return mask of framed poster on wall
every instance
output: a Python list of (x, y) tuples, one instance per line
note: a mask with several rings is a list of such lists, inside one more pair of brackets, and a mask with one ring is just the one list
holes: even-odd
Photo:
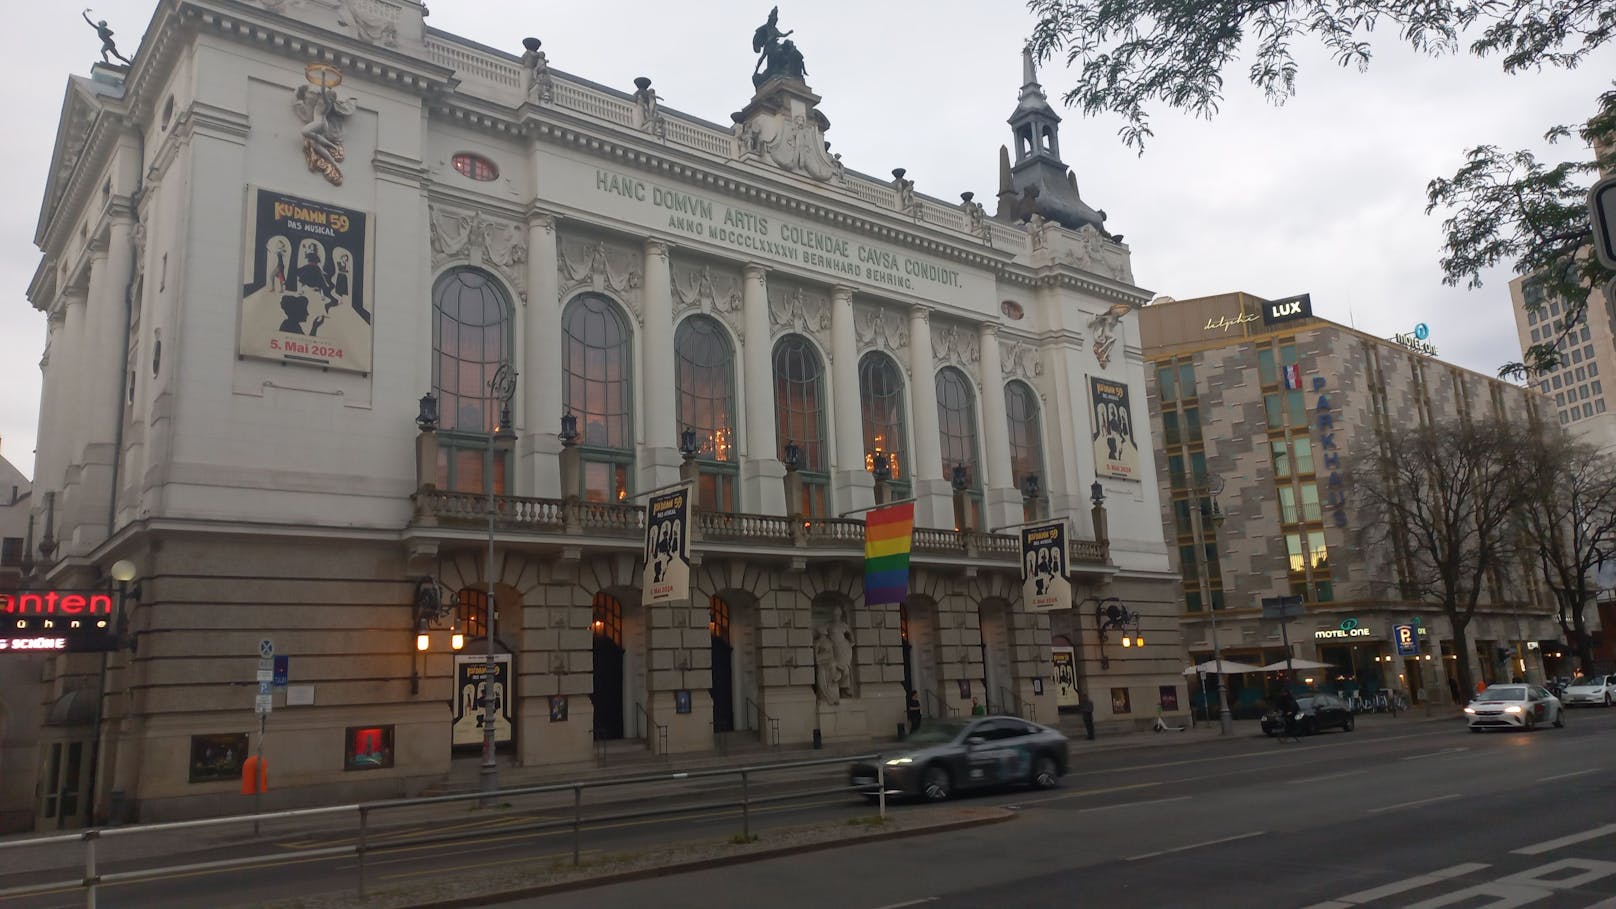
[(483, 697), (490, 697), (493, 708), (496, 744), (513, 741), (513, 710), (511, 702), (511, 655), (495, 654), (493, 679), (487, 678), (487, 656), (455, 654), (455, 693), (452, 744), (457, 746), (481, 744), (484, 737), (481, 724)]

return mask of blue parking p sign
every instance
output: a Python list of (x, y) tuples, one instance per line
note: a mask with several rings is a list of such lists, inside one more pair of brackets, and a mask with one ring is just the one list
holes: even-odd
[(1400, 624), (1393, 626), (1394, 637), (1397, 655), (1402, 656), (1417, 656), (1419, 652), (1418, 640), (1415, 627), (1411, 624)]

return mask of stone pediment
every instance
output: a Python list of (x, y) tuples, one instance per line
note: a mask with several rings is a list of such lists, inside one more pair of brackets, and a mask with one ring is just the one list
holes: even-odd
[(62, 106), (39, 219), (36, 227), (35, 242), (42, 245), (51, 216), (55, 214), (66, 193), (75, 171), (87, 150), (86, 143), (97, 118), (103, 109), (99, 88), (83, 77), (74, 77), (69, 79)]

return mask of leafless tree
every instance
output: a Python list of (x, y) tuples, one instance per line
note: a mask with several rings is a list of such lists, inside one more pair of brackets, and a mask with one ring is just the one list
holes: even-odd
[(1593, 670), (1592, 645), (1583, 610), (1594, 601), (1598, 586), (1592, 577), (1603, 562), (1616, 559), (1616, 460), (1600, 452), (1595, 446), (1575, 440), (1560, 426), (1544, 426), (1527, 455), (1535, 463), (1526, 475), (1533, 483), (1520, 514), (1522, 530), (1549, 589), (1555, 596), (1561, 628), (1573, 646), (1584, 673)]
[(1513, 575), (1520, 553), (1519, 511), (1532, 484), (1523, 481), (1523, 471), (1533, 468), (1527, 453), (1532, 439), (1520, 425), (1498, 420), (1459, 420), (1447, 423), (1398, 429), (1372, 442), (1372, 448), (1355, 452), (1349, 465), (1352, 493), (1361, 509), (1360, 544), (1394, 554), (1403, 598), (1440, 604), (1451, 624), (1461, 691), (1473, 689), (1467, 629), (1484, 594), (1498, 577)]

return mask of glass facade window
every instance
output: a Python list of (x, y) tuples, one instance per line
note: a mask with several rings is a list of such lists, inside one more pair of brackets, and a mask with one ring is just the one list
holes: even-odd
[(1174, 410), (1162, 413), (1164, 440), (1168, 445), (1176, 445), (1181, 444), (1178, 413)]
[(1158, 367), (1156, 374), (1157, 378), (1158, 396), (1163, 403), (1169, 403), (1176, 400), (1176, 385), (1175, 378), (1176, 372), (1172, 366)]
[[(1010, 381), (1004, 388), (1013, 482), (1021, 486), (1029, 474), (1038, 477), (1040, 493), (1037, 502), (1045, 501), (1049, 484), (1042, 457), (1042, 431), (1038, 398), (1030, 387), (1022, 381)], [(1028, 521), (1035, 517), (1035, 503), (1025, 503)]]
[(732, 512), (737, 510), (738, 456), (735, 446), (735, 414), (734, 351), (728, 336), (718, 321), (706, 315), (694, 315), (682, 321), (674, 334), (678, 431), (689, 429), (696, 433), (698, 472), (698, 505), (709, 511)]
[(1279, 487), (1278, 492), (1281, 517), (1281, 521), (1287, 524), (1296, 523), (1298, 519), (1294, 489), (1288, 485)]
[(810, 516), (824, 516), (828, 511), (828, 465), (824, 416), (824, 368), (818, 353), (808, 341), (800, 335), (791, 334), (783, 337), (775, 346), (773, 358), (778, 441), (782, 461), (787, 443), (794, 442), (800, 450), (799, 475), (802, 481), (803, 499), (800, 513)]
[(570, 301), (563, 314), (563, 400), (579, 422), (583, 497), (590, 502), (626, 502), (631, 492), (630, 476), (634, 459), (631, 419), (632, 391), (632, 367), (629, 328), (619, 308), (609, 298), (587, 293)]
[(887, 455), (891, 478), (889, 482), (893, 499), (908, 497), (910, 488), (907, 458), (904, 388), (902, 372), (890, 356), (879, 352), (869, 352), (860, 361), (860, 397), (867, 470), (874, 470), (874, 453), (879, 451)]
[(1291, 476), (1292, 468), (1292, 462), (1287, 445), (1283, 439), (1275, 439), (1270, 441), (1271, 455), (1276, 479), (1284, 479)]
[(1259, 380), (1262, 386), (1272, 386), (1278, 384), (1278, 376), (1274, 352), (1271, 346), (1262, 346), (1258, 351)]
[(972, 507), (979, 509), (981, 489), (974, 396), (970, 382), (961, 371), (953, 367), (946, 367), (938, 372), (935, 379), (943, 473), (945, 479), (951, 478), (955, 467), (962, 464), (965, 468), (968, 487), (968, 498), (975, 503)]
[(1264, 394), (1265, 418), (1268, 429), (1282, 429), (1285, 424), (1283, 408), (1283, 399), (1281, 395), (1276, 393)]
[(1187, 441), (1191, 443), (1198, 443), (1203, 441), (1202, 429), (1199, 417), (1199, 410), (1195, 407), (1184, 407), (1183, 414)]
[(1193, 363), (1187, 361), (1179, 364), (1178, 371), (1178, 386), (1179, 394), (1182, 399), (1196, 398), (1197, 394), (1194, 368)]
[(1302, 501), (1302, 520), (1310, 522), (1322, 522), (1322, 513), (1318, 487), (1316, 483), (1305, 483), (1301, 485)]
[(1293, 447), (1295, 455), (1295, 465), (1296, 473), (1303, 476), (1313, 474), (1315, 470), (1311, 439), (1304, 436), (1293, 438)]
[[(442, 489), (464, 492), (486, 492), (485, 465), (488, 436), (499, 416), (490, 405), (489, 383), (500, 364), (511, 358), (511, 306), (508, 297), (492, 276), (475, 268), (461, 267), (444, 273), (433, 288), (433, 390), (439, 401), (440, 423), (436, 484)], [(494, 494), (505, 493), (510, 469), (505, 452), (496, 449), (492, 481)]]

